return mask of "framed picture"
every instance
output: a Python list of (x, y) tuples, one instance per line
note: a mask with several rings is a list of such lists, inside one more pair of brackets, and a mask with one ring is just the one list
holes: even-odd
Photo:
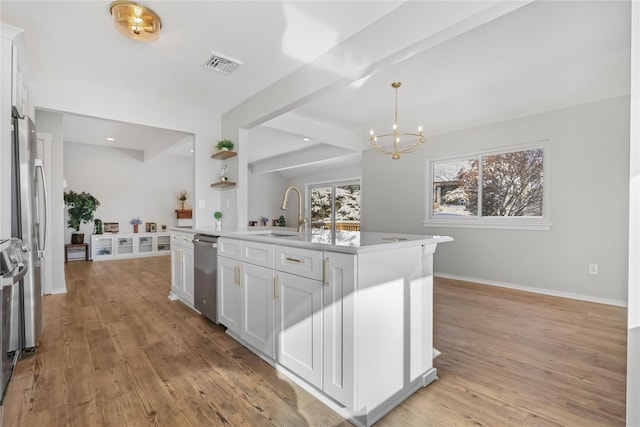
[(146, 232), (156, 232), (157, 228), (156, 223), (146, 223)]
[(104, 225), (104, 233), (118, 233), (119, 231), (119, 223), (115, 223), (105, 222)]

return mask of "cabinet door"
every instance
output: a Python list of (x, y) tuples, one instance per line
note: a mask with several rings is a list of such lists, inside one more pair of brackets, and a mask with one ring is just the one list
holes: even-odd
[(276, 330), (278, 350), (277, 355), (278, 362), (316, 387), (321, 388), (322, 382), (322, 282), (282, 272), (277, 272), (278, 292), (276, 296)]
[(92, 259), (97, 260), (106, 258), (110, 258), (114, 256), (113, 239), (112, 237), (95, 236), (95, 234), (92, 238), (91, 243)]
[(242, 262), (241, 267), (241, 289), (242, 307), (241, 338), (248, 343), (268, 356), (273, 358), (275, 353), (274, 334), (274, 270)]
[(183, 276), (182, 265), (182, 249), (176, 245), (172, 245), (171, 254), (171, 291), (174, 296), (181, 299), (181, 293)]
[[(354, 294), (356, 256), (347, 254), (324, 252), (323, 313), (323, 369), (323, 391), (334, 399), (348, 407), (353, 407), (354, 384), (354, 303)], [(380, 313), (381, 317), (385, 313)]]
[(226, 326), (230, 331), (240, 335), (240, 307), (239, 264), (235, 260), (223, 257), (218, 257), (217, 287), (218, 313), (218, 322)]
[(194, 302), (194, 250), (192, 245), (186, 246), (182, 249), (182, 280), (181, 299), (185, 302), (192, 306)]

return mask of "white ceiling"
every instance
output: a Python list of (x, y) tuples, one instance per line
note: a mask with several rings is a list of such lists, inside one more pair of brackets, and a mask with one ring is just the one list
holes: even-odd
[[(34, 90), (57, 84), (71, 84), (86, 91), (88, 96), (99, 96), (100, 90), (133, 95), (131, 102), (152, 105), (159, 97), (177, 105), (188, 103), (206, 109), (219, 116), (238, 108), (278, 84), (313, 85), (298, 78), (305, 64), (316, 64), (332, 51), (341, 61), (322, 72), (332, 76), (333, 83), (292, 103), (292, 109), (272, 114), (276, 118), (250, 130), (249, 161), (259, 166), (292, 151), (316, 153), (324, 147), (346, 147), (344, 162), (354, 162), (353, 150), (366, 149), (368, 130), (387, 133), (392, 123), (394, 95), (389, 83), (398, 80), (403, 83), (398, 93), (400, 129), (411, 131), (421, 124), (428, 136), (463, 128), (500, 121), (629, 93), (629, 1), (446, 2), (320, 1), (198, 1), (194, 2), (144, 1), (164, 19), (159, 41), (145, 44), (127, 39), (111, 27), (108, 2), (0, 1), (1, 22), (25, 29), (31, 59)], [(190, 148), (187, 133), (68, 114), (64, 118), (65, 139), (78, 142), (104, 144), (107, 135), (117, 139), (111, 145), (145, 151), (145, 154), (173, 153)], [(214, 50), (245, 62), (232, 76), (223, 76), (200, 66)], [(401, 21), (399, 17), (418, 14), (419, 26)], [(376, 60), (370, 52), (384, 52), (385, 61)], [(332, 132), (317, 131), (321, 122)], [(356, 63), (363, 71), (351, 75)]]

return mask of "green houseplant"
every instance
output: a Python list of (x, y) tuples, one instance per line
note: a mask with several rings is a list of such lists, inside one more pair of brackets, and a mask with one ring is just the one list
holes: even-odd
[(222, 213), (219, 211), (215, 211), (214, 213), (214, 217), (216, 221), (216, 231), (221, 231), (221, 223)]
[(219, 150), (233, 150), (234, 146), (234, 144), (231, 140), (227, 139), (220, 139), (215, 147)]
[(93, 220), (95, 212), (100, 203), (95, 197), (86, 192), (78, 193), (72, 190), (64, 193), (64, 201), (66, 206), (68, 206), (68, 214), (69, 218), (68, 223), (69, 228), (71, 228), (77, 232), (72, 234), (71, 243), (75, 244), (84, 243), (84, 234), (79, 232), (81, 223), (87, 223)]

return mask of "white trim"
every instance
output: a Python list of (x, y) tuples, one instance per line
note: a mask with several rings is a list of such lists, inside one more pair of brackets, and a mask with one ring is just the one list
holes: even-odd
[(588, 295), (557, 291), (543, 288), (532, 287), (502, 282), (492, 281), (469, 277), (435, 272), (433, 276), (443, 278), (475, 283), (505, 288), (546, 295), (596, 303), (622, 307), (627, 307), (627, 303), (624, 301), (601, 298)]
[[(425, 219), (423, 223), (423, 227), (479, 228), (490, 229), (505, 229), (528, 230), (547, 231), (551, 229), (549, 210), (550, 198), (550, 145), (548, 139), (478, 151), (467, 152), (451, 156), (427, 159), (425, 170), (426, 186)], [(466, 160), (470, 158), (479, 158), (484, 156), (524, 151), (533, 149), (543, 149), (543, 170), (544, 176), (543, 199), (543, 211), (541, 217), (482, 217), (478, 216), (472, 217), (445, 217), (433, 216), (433, 164), (458, 160)], [(478, 204), (482, 201), (481, 174), (480, 170)]]
[[(461, 220), (436, 220), (423, 221), (423, 227), (454, 228), (494, 229), (522, 230), (541, 231), (539, 230), (546, 231), (551, 230), (552, 224), (547, 222), (530, 222), (525, 219), (521, 222), (515, 223), (508, 223), (500, 222), (492, 223), (492, 221), (482, 221), (478, 220), (474, 222)], [(516, 221), (516, 218), (509, 218), (509, 220)]]

